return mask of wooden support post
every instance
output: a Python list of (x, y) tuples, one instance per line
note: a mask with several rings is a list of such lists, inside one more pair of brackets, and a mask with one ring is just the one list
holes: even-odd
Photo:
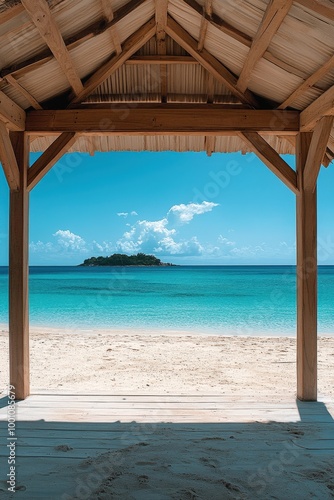
[(296, 151), (297, 169), (297, 175), (299, 191), (297, 195), (297, 398), (306, 401), (317, 401), (317, 395), (317, 202), (316, 189), (306, 188), (303, 178), (312, 135), (308, 133), (300, 133), (297, 137)]
[(30, 391), (29, 378), (29, 340), (28, 307), (28, 201), (27, 179), (29, 155), (29, 140), (24, 132), (17, 132), (10, 134), (20, 174), (20, 186), (18, 191), (12, 190), (10, 194), (10, 216), (9, 239), (9, 330), (10, 384), (15, 387), (16, 400), (26, 399)]

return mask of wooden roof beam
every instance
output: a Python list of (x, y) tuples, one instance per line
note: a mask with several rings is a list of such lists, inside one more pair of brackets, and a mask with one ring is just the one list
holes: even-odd
[(305, 132), (312, 131), (315, 127), (318, 121), (324, 116), (334, 116), (334, 85), (326, 91), (318, 98), (300, 113), (300, 131)]
[(156, 27), (155, 20), (152, 18), (125, 41), (122, 47), (122, 53), (111, 58), (108, 62), (104, 64), (88, 79), (79, 95), (78, 95), (71, 100), (69, 107), (73, 107), (80, 103), (121, 66), (148, 41), (153, 37), (156, 31)]
[(296, 3), (320, 15), (329, 19), (330, 20), (334, 20), (334, 9), (333, 2), (331, 2), (327, 0), (296, 0)]
[(272, 39), (277, 32), (289, 11), (292, 4), (292, 0), (270, 0), (262, 21), (254, 38), (247, 57), (237, 83), (237, 87), (242, 93), (246, 90), (251, 77), (251, 75), (256, 65), (263, 56), (270, 45)]
[[(95, 22), (91, 25), (81, 30), (77, 33), (66, 38), (64, 41), (68, 51), (78, 46), (94, 37), (104, 33), (117, 27), (118, 23), (122, 20), (126, 18), (127, 15), (135, 12), (133, 11), (149, 0), (130, 0), (129, 2), (122, 6), (114, 12), (114, 17), (110, 22), (106, 23), (99, 21)], [(50, 61), (52, 53), (49, 49), (47, 49), (30, 59), (6, 68), (3, 68), (0, 73), (3, 78), (9, 74), (20, 72), (25, 72), (40, 66), (40, 65)]]
[(196, 0), (182, 0), (185, 4), (192, 8), (192, 10), (196, 12), (212, 25), (229, 36), (243, 44), (249, 47), (251, 46), (252, 40), (249, 36), (242, 32), (226, 22), (217, 15), (211, 10), (206, 11)]
[(26, 131), (33, 135), (36, 134), (45, 135), (64, 132), (77, 132), (89, 135), (178, 135), (236, 135), (241, 131), (256, 131), (273, 135), (295, 135), (299, 130), (299, 113), (294, 111), (261, 110), (245, 109), (224, 109), (221, 105), (209, 104), (192, 104), (188, 105), (178, 104), (171, 104), (141, 105), (136, 103), (135, 107), (129, 108), (129, 105), (117, 105), (107, 104), (103, 107), (96, 109), (42, 110), (32, 110), (27, 113)]
[(208, 17), (211, 18), (212, 14), (212, 0), (205, 0), (205, 3), (203, 9), (203, 14), (207, 14), (205, 15), (207, 16), (203, 15), (201, 23), (200, 34), (198, 44), (198, 50), (201, 51), (204, 47), (205, 40), (207, 31), (208, 25), (209, 24)]
[(75, 94), (79, 95), (83, 88), (82, 83), (74, 66), (59, 29), (52, 16), (50, 9), (46, 0), (21, 0), (21, 2), (43, 39), (50, 49), (67, 79)]
[[(166, 44), (166, 28), (167, 20), (168, 4), (168, 0), (155, 0), (156, 6), (155, 16), (156, 24), (156, 31), (157, 51), (158, 55), (166, 55), (167, 51)], [(167, 103), (167, 65), (161, 65), (160, 68), (161, 94), (161, 102)]]
[(317, 124), (313, 133), (308, 153), (303, 176), (304, 188), (306, 190), (310, 190), (314, 192), (316, 185), (318, 176), (323, 159), (325, 155), (327, 146), (332, 128), (333, 128), (334, 116), (324, 116)]
[(180, 45), (191, 55), (209, 72), (221, 83), (228, 87), (233, 94), (237, 96), (240, 101), (253, 107), (258, 107), (258, 103), (254, 95), (249, 91), (242, 92), (236, 87), (237, 79), (226, 67), (205, 49), (201, 51), (198, 50), (198, 44), (195, 39), (174, 20), (169, 15), (168, 17), (166, 31), (168, 35), (176, 41)]
[(5, 94), (0, 91), (0, 118), (7, 126), (10, 130), (15, 131), (24, 131), (25, 127), (25, 122), (26, 116), (25, 111)]
[(11, 141), (9, 135), (8, 131), (4, 123), (0, 120), (0, 160), (2, 164), (5, 175), (10, 189), (14, 191), (18, 191), (20, 187), (20, 176), (19, 169), (16, 158)]
[(305, 80), (302, 84), (298, 86), (295, 90), (287, 99), (279, 105), (277, 109), (285, 109), (296, 101), (299, 97), (305, 93), (323, 77), (334, 68), (334, 55), (333, 55), (316, 71)]
[(297, 177), (296, 173), (281, 157), (257, 132), (245, 132), (245, 131), (239, 134), (244, 141), (270, 170), (288, 187), (296, 194), (299, 192), (297, 185)]
[(35, 162), (28, 170), (28, 178), (27, 187), (29, 191), (33, 189), (37, 184), (55, 164), (72, 146), (75, 142), (77, 140), (78, 134), (72, 132), (68, 132), (60, 135), (45, 151)]
[[(114, 17), (114, 13), (111, 5), (110, 0), (101, 0), (102, 8), (106, 21), (109, 22), (113, 21)], [(122, 51), (120, 39), (115, 25), (113, 25), (110, 29), (110, 36), (113, 44), (116, 50), (116, 54), (120, 54)]]
[(11, 75), (7, 75), (6, 80), (10, 85), (16, 89), (24, 96), (34, 109), (43, 109), (41, 105), (39, 103), (22, 85)]

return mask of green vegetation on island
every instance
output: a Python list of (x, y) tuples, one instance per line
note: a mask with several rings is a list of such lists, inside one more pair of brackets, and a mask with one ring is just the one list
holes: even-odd
[(100, 256), (98, 257), (92, 257), (84, 261), (80, 266), (143, 266), (174, 266), (170, 263), (164, 263), (159, 259), (152, 255), (147, 255), (143, 253), (137, 253), (139, 254), (129, 256), (125, 254), (115, 254), (105, 257)]

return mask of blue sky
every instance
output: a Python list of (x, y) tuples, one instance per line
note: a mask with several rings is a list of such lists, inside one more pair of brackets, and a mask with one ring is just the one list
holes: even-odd
[[(295, 264), (295, 196), (252, 154), (213, 154), (211, 158), (201, 153), (101, 153), (91, 157), (85, 154), (66, 155), (44, 178), (32, 192), (30, 198), (30, 265), (77, 265), (90, 256), (107, 255), (116, 252), (132, 254), (141, 251), (158, 255), (163, 261), (184, 264)], [(334, 264), (334, 196), (334, 166), (322, 170), (319, 179), (318, 226), (320, 246), (319, 259), (322, 264)], [(8, 265), (8, 189), (1, 169), (0, 178), (0, 265)], [(285, 157), (292, 166), (294, 157)], [(31, 163), (37, 158), (37, 154), (31, 154)]]

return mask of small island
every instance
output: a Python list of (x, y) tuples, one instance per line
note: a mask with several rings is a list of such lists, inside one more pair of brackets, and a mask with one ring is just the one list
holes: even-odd
[(139, 253), (135, 255), (118, 254), (114, 254), (106, 257), (98, 256), (100, 257), (92, 257), (87, 259), (81, 264), (78, 266), (84, 266), (88, 267), (97, 266), (174, 266), (174, 264), (161, 262), (161, 260), (156, 257), (152, 255), (148, 255), (143, 253)]

